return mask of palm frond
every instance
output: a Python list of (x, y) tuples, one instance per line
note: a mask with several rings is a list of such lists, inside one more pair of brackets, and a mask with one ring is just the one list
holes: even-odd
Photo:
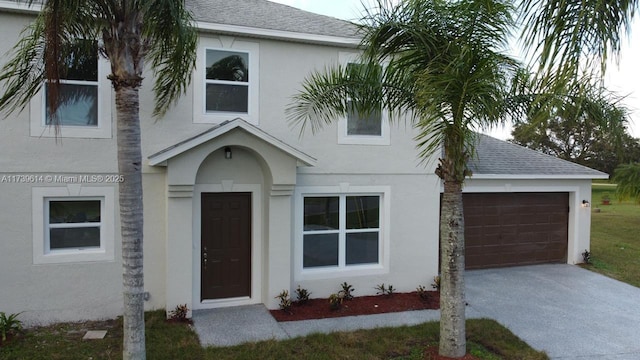
[(148, 55), (150, 59), (155, 76), (154, 90), (156, 97), (156, 104), (154, 110), (154, 116), (160, 116), (166, 113), (167, 109), (178, 100), (179, 96), (185, 92), (191, 81), (191, 74), (196, 65), (197, 32), (193, 24), (192, 15), (185, 9), (183, 1), (167, 0), (155, 0), (145, 10), (145, 19), (143, 33), (146, 38), (149, 49)]
[(522, 0), (520, 6), (522, 10), (521, 14), (524, 30), (521, 36), (524, 46), (531, 49), (537, 58), (541, 69), (548, 73), (555, 72), (560, 72), (569, 77), (574, 76), (587, 64), (588, 67), (599, 66), (599, 71), (603, 74), (606, 69), (606, 64), (612, 54), (617, 60), (624, 35), (630, 33), (630, 25), (640, 3), (636, 0), (609, 1), (595, 0), (546, 0), (541, 2), (533, 0)]

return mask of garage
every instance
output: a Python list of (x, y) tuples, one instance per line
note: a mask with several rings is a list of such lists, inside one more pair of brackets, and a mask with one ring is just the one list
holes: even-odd
[(565, 192), (531, 193), (508, 193), (463, 193), (464, 212), (465, 216), (466, 268), (473, 269), (549, 263), (567, 263), (569, 208), (569, 194)]

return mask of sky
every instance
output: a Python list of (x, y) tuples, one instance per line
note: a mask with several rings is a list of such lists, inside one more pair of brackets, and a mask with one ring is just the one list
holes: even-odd
[[(640, 46), (632, 47), (629, 40), (623, 42), (623, 47), (619, 64), (613, 63), (608, 66), (605, 84), (611, 90), (622, 96), (626, 96), (624, 103), (631, 113), (629, 127), (630, 135), (640, 139)], [(270, 0), (275, 2), (284, 4), (308, 11), (347, 20), (358, 20), (365, 9), (362, 4), (373, 4), (375, 0)], [(510, 138), (510, 128), (496, 129), (486, 132), (491, 135), (503, 139)], [(640, 18), (632, 28), (640, 29)], [(636, 33), (636, 42), (639, 37)]]

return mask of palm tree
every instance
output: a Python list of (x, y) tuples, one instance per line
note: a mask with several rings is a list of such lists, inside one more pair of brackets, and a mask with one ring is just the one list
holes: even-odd
[[(117, 116), (118, 171), (125, 179), (119, 186), (119, 196), (122, 242), (124, 317), (124, 343), (123, 358), (128, 359), (145, 359), (143, 263), (143, 217), (141, 172), (142, 166), (138, 90), (141, 85), (144, 65), (149, 64), (154, 72), (156, 102), (153, 115), (161, 117), (187, 88), (195, 64), (197, 35), (183, 1), (166, 0), (49, 0), (43, 2), (42, 9), (33, 23), (29, 25), (14, 48), (11, 60), (3, 67), (0, 78), (5, 84), (5, 91), (0, 100), (0, 110), (14, 111), (23, 109), (38, 92), (43, 84), (47, 83), (47, 114), (57, 123), (56, 111), (60, 103), (60, 79), (65, 70), (60, 64), (67, 65), (71, 47), (77, 49), (82, 39), (97, 39), (99, 53), (110, 61), (111, 73), (108, 77), (114, 87)], [(31, 5), (34, 0), (24, 1)]]
[(474, 155), (476, 137), (474, 131), (506, 120), (511, 109), (507, 104), (512, 79), (523, 69), (519, 63), (505, 54), (509, 31), (514, 25), (511, 15), (513, 10), (509, 0), (478, 0), (451, 2), (443, 0), (407, 0), (396, 6), (383, 0), (379, 0), (376, 13), (368, 12), (360, 29), (363, 37), (361, 44), (363, 51), (362, 66), (339, 66), (311, 75), (303, 84), (304, 90), (294, 97), (294, 101), (288, 110), (288, 115), (293, 124), (301, 124), (303, 130), (308, 124), (314, 132), (342, 115), (354, 110), (365, 117), (383, 108), (390, 109), (392, 120), (407, 119), (420, 131), (417, 139), (421, 157), (426, 160), (443, 150), (436, 172), (444, 184), (440, 225), (441, 287), (440, 355), (459, 359), (466, 354), (464, 282), (464, 226), (462, 202), (462, 189), (466, 177), (471, 175), (467, 167), (467, 160)]

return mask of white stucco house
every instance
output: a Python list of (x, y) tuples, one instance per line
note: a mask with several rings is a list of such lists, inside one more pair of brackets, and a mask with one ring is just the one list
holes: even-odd
[[(417, 157), (412, 126), (390, 126), (384, 117), (364, 123), (354, 115), (341, 119), (314, 136), (289, 127), (284, 111), (306, 75), (329, 64), (354, 61), (358, 40), (350, 23), (263, 0), (187, 0), (199, 27), (198, 66), (187, 94), (158, 122), (151, 117), (153, 99), (148, 82), (141, 91), (142, 148), (143, 153), (145, 285), (148, 309), (172, 309), (180, 303), (198, 309), (261, 303), (277, 309), (276, 295), (285, 289), (291, 292), (299, 285), (321, 298), (338, 290), (341, 282), (353, 284), (357, 295), (374, 294), (377, 283), (391, 284), (400, 291), (413, 291), (419, 284), (428, 285), (438, 272), (438, 225), (441, 184), (434, 172), (435, 161), (423, 165)], [(107, 80), (108, 64), (102, 59), (82, 77), (67, 81), (68, 86), (85, 86), (90, 95), (70, 102), (61, 109), (61, 132), (58, 139), (48, 124), (42, 94), (34, 98), (25, 110), (0, 121), (0, 312), (17, 313), (27, 324), (114, 317), (122, 313), (121, 246), (116, 155), (113, 93)], [(485, 136), (481, 136), (477, 156), (470, 164), (474, 174), (465, 187), (468, 268), (475, 268), (551, 262), (581, 263), (581, 253), (589, 247), (591, 180), (608, 175)], [(0, 0), (0, 52), (5, 53), (17, 42), (21, 30), (32, 20), (36, 10), (9, 1)], [(225, 69), (224, 63), (234, 63), (231, 77)]]

